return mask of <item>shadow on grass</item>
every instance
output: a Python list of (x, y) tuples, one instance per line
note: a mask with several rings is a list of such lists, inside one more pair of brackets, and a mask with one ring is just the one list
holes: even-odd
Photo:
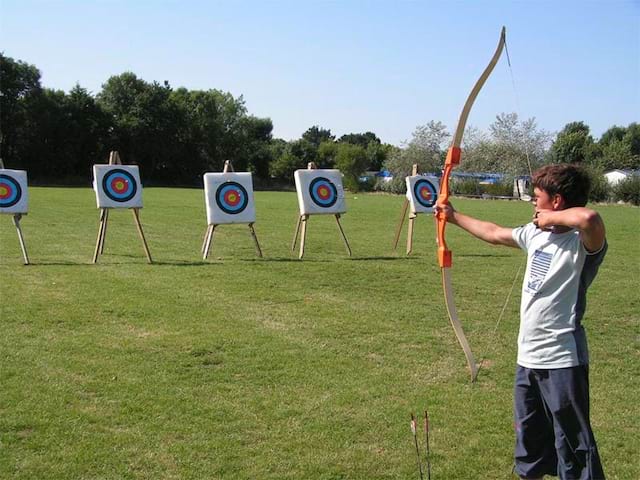
[(348, 259), (354, 261), (401, 261), (410, 260), (412, 261), (421, 259), (418, 257), (402, 256), (398, 255), (399, 256), (376, 256), (354, 257)]
[(483, 258), (496, 258), (513, 257), (513, 255), (506, 254), (493, 254), (495, 253), (489, 254), (463, 254), (462, 253), (458, 254), (459, 257), (470, 258), (476, 258), (474, 257)]

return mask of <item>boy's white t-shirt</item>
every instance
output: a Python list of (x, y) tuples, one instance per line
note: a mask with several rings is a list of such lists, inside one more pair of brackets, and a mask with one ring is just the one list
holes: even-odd
[(513, 229), (512, 236), (515, 242), (528, 253), (527, 264), (522, 290), (517, 363), (523, 367), (548, 369), (571, 367), (588, 364), (588, 352), (585, 332), (581, 322), (586, 306), (586, 291), (596, 275), (607, 249), (606, 241), (598, 252), (590, 253), (586, 251), (578, 231), (574, 229), (564, 233), (555, 233), (544, 231), (531, 224)]

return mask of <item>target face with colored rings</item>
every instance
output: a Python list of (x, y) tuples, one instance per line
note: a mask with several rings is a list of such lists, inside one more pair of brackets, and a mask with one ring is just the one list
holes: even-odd
[(299, 169), (294, 172), (294, 177), (298, 199), (300, 215), (306, 215), (321, 214), (321, 215), (345, 213), (347, 211), (344, 191), (342, 183), (342, 175), (340, 171), (336, 169)]
[(338, 201), (338, 194), (336, 186), (328, 179), (324, 177), (316, 177), (309, 185), (309, 193), (310, 197), (314, 203), (323, 208), (328, 208), (333, 206)]
[(102, 186), (106, 196), (110, 199), (117, 202), (127, 202), (135, 196), (138, 189), (136, 179), (128, 172), (122, 169), (113, 169), (104, 175), (102, 182)]
[(255, 205), (253, 195), (252, 173), (248, 172), (208, 172), (203, 175), (206, 213), (208, 225), (252, 223), (256, 221)]
[(426, 208), (432, 208), (436, 202), (437, 198), (437, 191), (435, 186), (428, 180), (424, 179), (419, 179), (421, 180), (416, 181), (413, 188), (414, 197), (419, 204)]
[(215, 194), (215, 200), (218, 207), (225, 213), (234, 215), (243, 212), (247, 207), (249, 200), (247, 190), (240, 184), (236, 182), (230, 181), (219, 186)]
[(28, 214), (28, 195), (27, 172), (23, 170), (0, 169), (0, 214)]
[(0, 208), (10, 208), (17, 204), (22, 199), (22, 188), (18, 180), (15, 179), (12, 175), (0, 174)]

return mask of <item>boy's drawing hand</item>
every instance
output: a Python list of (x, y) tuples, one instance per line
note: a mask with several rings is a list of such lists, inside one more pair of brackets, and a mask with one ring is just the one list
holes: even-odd
[(536, 226), (542, 230), (547, 231), (554, 231), (555, 227), (551, 221), (554, 211), (549, 209), (536, 209), (533, 218), (533, 222)]

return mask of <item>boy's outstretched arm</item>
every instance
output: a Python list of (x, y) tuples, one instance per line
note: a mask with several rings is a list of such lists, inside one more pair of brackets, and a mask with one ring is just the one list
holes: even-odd
[(486, 242), (497, 245), (503, 245), (513, 247), (518, 247), (512, 236), (512, 229), (489, 222), (480, 220), (463, 214), (456, 211), (451, 204), (441, 205), (434, 206), (434, 215), (440, 211), (444, 212), (448, 222), (454, 224), (478, 238)]
[(574, 207), (561, 210), (551, 210), (541, 209), (537, 210), (533, 222), (537, 227), (546, 230), (558, 226), (572, 228), (579, 230), (583, 244), (588, 252), (595, 252), (601, 249), (604, 244), (606, 232), (603, 220), (596, 211), (583, 207)]

